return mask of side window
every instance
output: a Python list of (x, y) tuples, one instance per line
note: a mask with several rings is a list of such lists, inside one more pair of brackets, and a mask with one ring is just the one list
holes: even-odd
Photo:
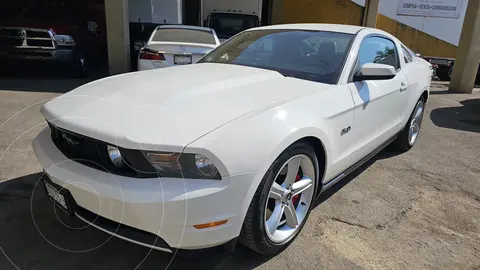
[(397, 51), (394, 43), (390, 40), (385, 38), (379, 37), (369, 37), (364, 40), (360, 48), (358, 57), (360, 66), (361, 66), (367, 63), (376, 63), (390, 65), (397, 69), (399, 68), (398, 57)]
[(273, 41), (271, 37), (265, 37), (253, 42), (245, 42), (243, 45), (238, 47), (241, 48), (245, 49), (245, 52), (242, 53), (244, 53), (252, 55), (260, 55), (271, 54), (273, 49)]
[(413, 57), (408, 49), (406, 49), (403, 45), (402, 48), (404, 56), (405, 63), (409, 63), (413, 62)]
[(264, 53), (270, 53), (272, 52), (273, 44), (273, 40), (270, 38), (263, 38), (261, 43), (261, 47)]

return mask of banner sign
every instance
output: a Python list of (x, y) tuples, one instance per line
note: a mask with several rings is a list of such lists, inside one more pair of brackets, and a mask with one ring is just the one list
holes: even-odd
[[(462, 8), (464, 0), (398, 0), (397, 15), (421, 16), (426, 17), (456, 18), (455, 19), (460, 18)], [(479, 1), (477, 0), (471, 0), (474, 1)]]

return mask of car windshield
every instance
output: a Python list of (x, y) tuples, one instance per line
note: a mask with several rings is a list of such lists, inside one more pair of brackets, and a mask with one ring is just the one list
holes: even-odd
[(153, 36), (152, 41), (157, 42), (176, 42), (189, 43), (212, 44), (216, 44), (216, 42), (213, 33), (209, 31), (193, 29), (171, 28), (160, 28), (155, 32)]
[(349, 34), (332, 32), (318, 31), (284, 30), (255, 30), (253, 31), (246, 31), (240, 34), (223, 44), (200, 60), (198, 63), (220, 63), (241, 65), (254, 67), (277, 71), (286, 76), (330, 84), (336, 84), (352, 40), (354, 35)]
[(238, 14), (226, 13), (212, 13), (210, 16), (210, 27), (214, 29), (218, 37), (222, 39), (227, 39), (247, 29), (259, 26), (259, 20), (257, 16), (253, 15)]

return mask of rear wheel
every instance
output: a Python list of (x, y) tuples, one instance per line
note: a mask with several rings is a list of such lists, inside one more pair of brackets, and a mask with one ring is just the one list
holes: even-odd
[(288, 246), (296, 237), (303, 227), (309, 215), (317, 189), (318, 173), (318, 162), (314, 150), (306, 143), (297, 143), (288, 148), (273, 163), (262, 180), (256, 192), (248, 210), (243, 226), (240, 238), (241, 243), (253, 250), (265, 255), (278, 253)]
[(417, 103), (406, 126), (400, 133), (394, 144), (398, 150), (403, 151), (408, 151), (416, 142), (420, 133), (423, 117), (425, 107), (425, 103), (422, 97)]

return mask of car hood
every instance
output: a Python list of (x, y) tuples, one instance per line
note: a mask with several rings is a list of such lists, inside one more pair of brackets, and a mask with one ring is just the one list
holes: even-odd
[(235, 65), (204, 63), (191, 65), (131, 73), (106, 78), (82, 86), (45, 104), (42, 109), (42, 113), (49, 122), (61, 128), (123, 147), (133, 149), (155, 149), (163, 151), (181, 151), (183, 147), (202, 136), (232, 121), (255, 111), (268, 109), (306, 95), (312, 94), (312, 90), (293, 89), (295, 79), (283, 77), (279, 72)]

